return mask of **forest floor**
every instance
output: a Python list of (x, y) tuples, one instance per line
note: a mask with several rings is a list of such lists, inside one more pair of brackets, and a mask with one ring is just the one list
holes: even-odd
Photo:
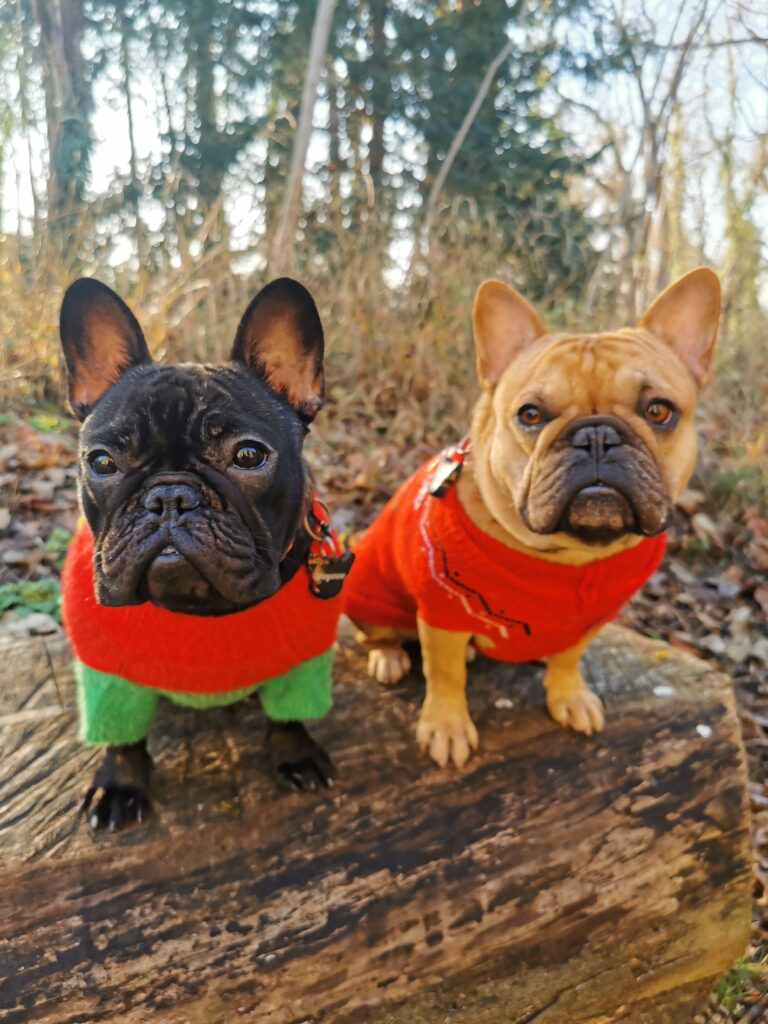
[[(709, 508), (704, 492), (691, 487), (681, 500), (670, 535), (667, 557), (659, 571), (625, 609), (620, 621), (646, 635), (664, 640), (724, 670), (734, 680), (749, 768), (749, 789), (754, 822), (754, 930), (750, 953), (721, 980), (708, 1011), (695, 1017), (696, 1024), (759, 1024), (768, 1020), (768, 519), (749, 506), (730, 518)], [(48, 411), (20, 408), (19, 412), (0, 415), (0, 629), (21, 634), (48, 631), (59, 614), (57, 575), (76, 520), (76, 429), (70, 421)], [(354, 530), (366, 525), (404, 476), (431, 453), (427, 447), (408, 448), (378, 440), (366, 444), (365, 434), (338, 424), (325, 431), (325, 439), (309, 443), (310, 457), (323, 492), (334, 509), (334, 520), (341, 531)]]

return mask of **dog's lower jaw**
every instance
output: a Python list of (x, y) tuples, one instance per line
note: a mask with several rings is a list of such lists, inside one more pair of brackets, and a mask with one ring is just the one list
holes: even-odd
[(615, 489), (599, 485), (595, 485), (583, 489), (577, 493), (569, 504), (564, 514), (564, 525), (574, 532), (590, 536), (595, 533), (616, 537), (626, 532), (634, 532), (636, 524), (635, 516), (627, 500)]
[(530, 512), (527, 498), (521, 505), (518, 515), (525, 528), (533, 534), (542, 537), (552, 537), (559, 535), (576, 541), (589, 547), (608, 547), (624, 539), (629, 540), (656, 536), (668, 528), (671, 517), (671, 506), (666, 496), (652, 507), (638, 508), (616, 489), (599, 485), (587, 487), (576, 493), (561, 512), (559, 519), (549, 516), (535, 516)]
[(157, 606), (172, 612), (202, 615), (224, 615), (242, 611), (269, 598), (279, 589), (281, 581), (277, 565), (264, 567), (264, 572), (251, 573), (249, 577), (231, 588), (230, 594), (222, 594), (206, 576), (193, 565), (180, 557), (174, 561), (158, 565), (158, 560), (152, 563), (140, 584), (140, 593)]
[(171, 612), (198, 615), (226, 615), (245, 610), (272, 596), (281, 586), (280, 564), (276, 561), (252, 568), (245, 576), (229, 581), (228, 593), (224, 593), (196, 566), (177, 552), (163, 552), (152, 561), (131, 588), (126, 588), (124, 581), (97, 571), (95, 581), (95, 591), (98, 602), (108, 607), (122, 607), (150, 602)]

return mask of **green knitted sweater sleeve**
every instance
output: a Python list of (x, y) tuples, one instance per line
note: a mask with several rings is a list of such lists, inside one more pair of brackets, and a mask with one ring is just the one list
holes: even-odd
[(284, 675), (273, 678), (256, 687), (265, 715), (273, 721), (298, 721), (321, 718), (329, 711), (332, 705), (332, 669), (333, 649), (330, 648), (321, 654), (302, 662)]
[(96, 670), (75, 659), (74, 668), (77, 684), (79, 719), (79, 737), (84, 743), (119, 745), (135, 743), (146, 737), (155, 715), (160, 695), (159, 691), (138, 685), (118, 676)]
[(163, 697), (177, 704), (202, 710), (233, 703), (257, 692), (266, 716), (274, 721), (298, 721), (323, 717), (332, 706), (331, 677), (333, 650), (329, 648), (318, 656), (305, 660), (286, 673), (249, 687), (209, 694), (164, 690), (143, 686), (121, 677), (96, 670), (76, 660), (74, 666), (78, 686), (79, 728), (80, 739), (86, 743), (117, 745), (134, 743), (146, 737), (156, 712), (159, 698)]

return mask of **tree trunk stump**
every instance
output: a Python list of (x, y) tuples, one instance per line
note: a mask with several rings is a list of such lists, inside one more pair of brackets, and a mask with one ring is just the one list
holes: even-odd
[(99, 754), (78, 744), (65, 642), (11, 641), (0, 653), (0, 814), (3, 865), (0, 892), (0, 1020), (12, 1024), (121, 1021), (160, 1024), (321, 1024), (611, 1024), (687, 1024), (719, 974), (744, 952), (750, 927), (750, 845), (744, 762), (730, 682), (704, 663), (614, 626), (589, 648), (585, 673), (607, 704), (607, 730), (593, 739), (562, 730), (545, 713), (540, 667), (478, 661), (470, 668), (470, 704), (483, 746), (464, 771), (439, 770), (416, 750), (413, 734), (423, 683), (415, 676), (390, 691), (366, 680), (361, 653), (343, 629), (334, 712), (313, 729), (340, 769), (336, 788), (320, 795), (284, 792), (267, 777), (261, 745), (263, 720), (255, 701), (208, 713), (165, 707), (153, 733), (155, 814), (147, 825), (115, 834), (92, 835), (76, 811)]

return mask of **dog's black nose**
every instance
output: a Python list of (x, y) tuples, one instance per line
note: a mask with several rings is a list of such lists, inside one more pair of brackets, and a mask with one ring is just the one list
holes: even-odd
[(620, 446), (623, 442), (619, 433), (611, 424), (588, 424), (577, 428), (571, 435), (569, 439), (572, 447), (587, 449), (592, 456), (599, 458), (610, 448)]
[(143, 498), (143, 504), (146, 510), (159, 515), (166, 514), (178, 514), (195, 509), (200, 505), (201, 497), (200, 492), (195, 488), (186, 484), (156, 484), (147, 491)]

